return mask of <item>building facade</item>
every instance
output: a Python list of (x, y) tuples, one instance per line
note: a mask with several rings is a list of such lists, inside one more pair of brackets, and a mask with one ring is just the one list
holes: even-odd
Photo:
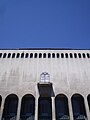
[(73, 50), (67, 49), (69, 50), (59, 49), (21, 49), (23, 50), (18, 49), (12, 50), (14, 49), (10, 50), (0, 50), (0, 120), (90, 120), (90, 50)]

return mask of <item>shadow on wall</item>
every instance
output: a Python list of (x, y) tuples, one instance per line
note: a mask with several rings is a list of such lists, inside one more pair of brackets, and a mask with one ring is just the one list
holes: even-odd
[(42, 97), (54, 97), (55, 95), (53, 88), (52, 83), (48, 84), (39, 84), (38, 82), (38, 87), (39, 95)]

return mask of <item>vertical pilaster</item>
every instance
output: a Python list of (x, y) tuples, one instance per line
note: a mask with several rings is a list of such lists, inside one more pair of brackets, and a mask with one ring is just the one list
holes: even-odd
[(18, 102), (17, 115), (16, 120), (20, 120), (20, 116), (21, 104), (21, 98), (19, 98)]
[(68, 100), (69, 112), (70, 120), (74, 120), (73, 117), (73, 111), (72, 107), (71, 98), (68, 98)]
[(84, 98), (84, 102), (86, 111), (87, 119), (90, 120), (90, 115), (88, 103), (87, 98)]
[(0, 120), (2, 119), (3, 112), (5, 100), (5, 98), (2, 98), (1, 106), (0, 113)]
[(55, 97), (52, 97), (52, 120), (55, 120)]

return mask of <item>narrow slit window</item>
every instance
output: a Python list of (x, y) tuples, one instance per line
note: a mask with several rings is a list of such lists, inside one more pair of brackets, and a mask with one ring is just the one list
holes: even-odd
[(16, 58), (19, 58), (20, 57), (20, 53), (17, 53)]
[(42, 53), (39, 53), (39, 58), (42, 58)]
[(2, 53), (0, 53), (0, 59), (2, 57)]
[(24, 58), (24, 53), (21, 53), (21, 58)]
[(43, 58), (46, 58), (46, 53), (44, 53), (43, 56)]
[(25, 58), (28, 58), (29, 54), (27, 53), (26, 52)]
[(48, 54), (48, 58), (51, 58), (51, 54), (49, 52)]
[(15, 53), (13, 53), (12, 56), (12, 58), (15, 58)]
[(30, 58), (33, 58), (33, 53), (31, 53), (30, 56)]
[(3, 56), (3, 58), (6, 58), (6, 55), (8, 54), (4, 53)]
[(34, 56), (34, 58), (37, 58), (37, 53), (35, 53)]

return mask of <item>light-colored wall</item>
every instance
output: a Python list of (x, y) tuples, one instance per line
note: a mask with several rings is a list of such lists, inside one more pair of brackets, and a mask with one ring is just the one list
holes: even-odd
[[(78, 58), (80, 57), (74, 58), (51, 58), (45, 57), (47, 58), (11, 58), (7, 58), (7, 55), (6, 58), (0, 58), (0, 95), (1, 95), (3, 99), (10, 94), (14, 93), (15, 94), (20, 98), (21, 98), (26, 94), (31, 94), (35, 96), (35, 98), (39, 97), (39, 95), (37, 85), (40, 79), (40, 74), (43, 72), (48, 72), (50, 75), (50, 81), (53, 85), (55, 96), (58, 94), (62, 93), (64, 94), (70, 99), (73, 94), (77, 93), (81, 94), (84, 98), (87, 103), (87, 97), (90, 93), (90, 58)], [(14, 54), (21, 53), (39, 53), (47, 53), (45, 54), (52, 53), (66, 53), (70, 54), (69, 53), (75, 54), (73, 53), (83, 53), (87, 54), (88, 52), (90, 55), (90, 50), (0, 50), (0, 53), (16, 53)], [(88, 119), (90, 119), (89, 110), (88, 106), (87, 105)], [(71, 119), (73, 119), (72, 116)]]

